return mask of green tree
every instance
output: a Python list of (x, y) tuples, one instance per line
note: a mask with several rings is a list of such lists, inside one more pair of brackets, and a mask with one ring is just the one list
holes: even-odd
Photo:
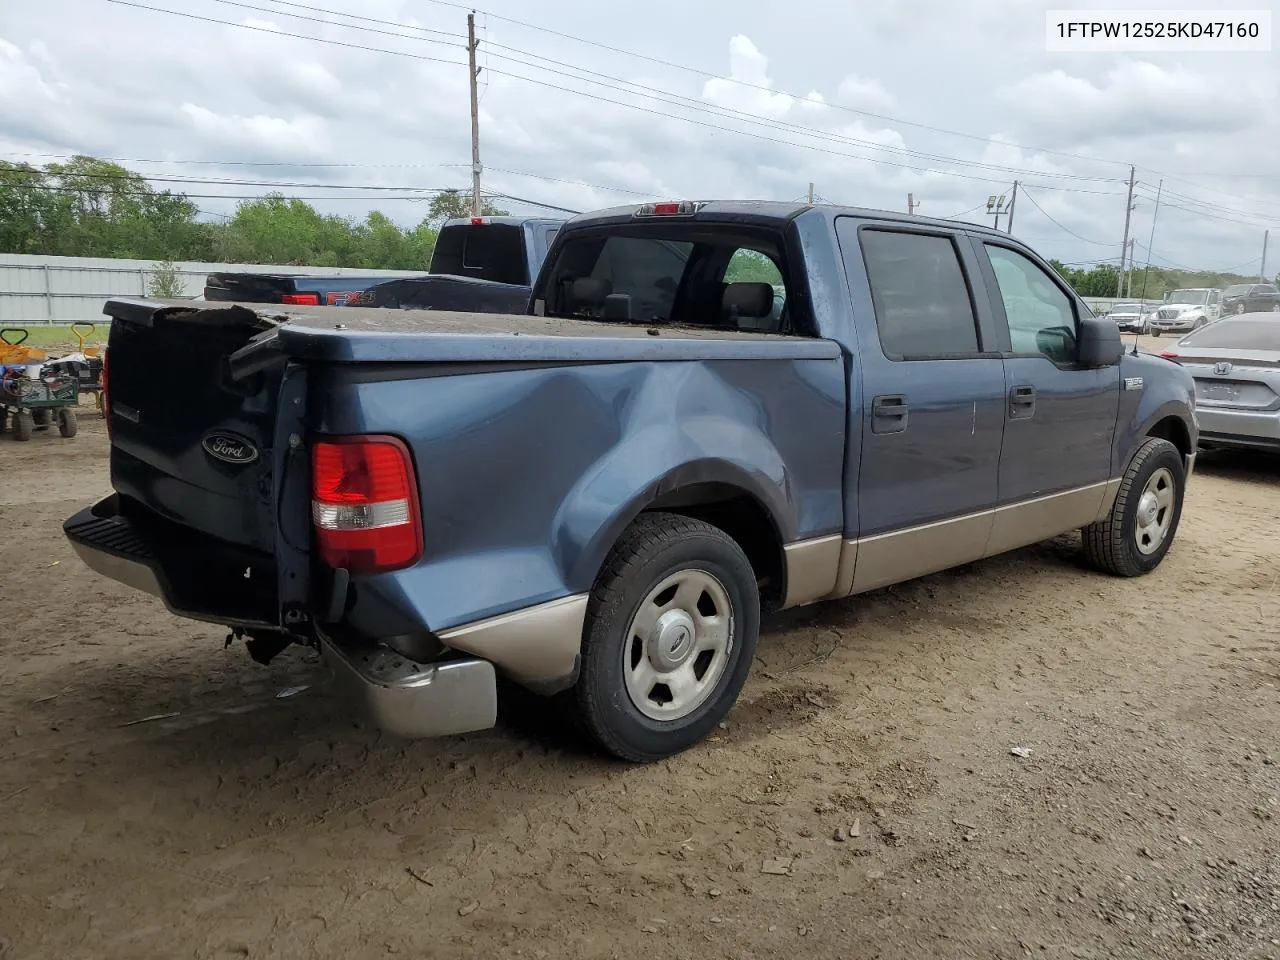
[[(457, 190), (445, 190), (433, 197), (428, 208), (428, 220), (437, 225), (449, 219), (465, 218), (471, 216), (470, 194)], [(508, 216), (507, 211), (499, 209), (490, 201), (481, 197), (481, 215), (486, 216)]]

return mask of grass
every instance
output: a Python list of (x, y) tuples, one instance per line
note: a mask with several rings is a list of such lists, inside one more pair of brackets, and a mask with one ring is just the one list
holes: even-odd
[[(70, 325), (26, 324), (8, 324), (3, 328), (11, 331), (17, 329), (27, 331), (28, 336), (22, 345), (48, 351), (65, 351), (79, 350), (80, 342)], [(87, 330), (87, 325), (79, 327), (80, 332), (85, 335), (84, 345), (101, 347), (106, 345), (109, 329), (109, 322), (96, 323), (92, 331)], [(6, 335), (6, 339), (20, 339), (21, 335), (11, 333)]]

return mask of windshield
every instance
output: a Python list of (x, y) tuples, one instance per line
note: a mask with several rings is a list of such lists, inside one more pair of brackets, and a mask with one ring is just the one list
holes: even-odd
[(1131, 314), (1140, 312), (1139, 304), (1133, 303), (1114, 304), (1109, 312), (1117, 314)]
[(1252, 287), (1248, 284), (1238, 284), (1227, 287), (1224, 292), (1224, 296), (1229, 297), (1246, 295)]
[(1208, 291), (1204, 290), (1175, 290), (1168, 294), (1166, 302), (1173, 304), (1206, 304), (1208, 296)]

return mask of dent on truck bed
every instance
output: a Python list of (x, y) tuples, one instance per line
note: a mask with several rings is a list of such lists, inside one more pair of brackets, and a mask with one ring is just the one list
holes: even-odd
[[(735, 360), (564, 366), (369, 382), (334, 368), (317, 394), (325, 398), (319, 433), (359, 433), (389, 411), (413, 409), (412, 432), (404, 437), (414, 455), (423, 505), (425, 555), (418, 567), (355, 585), (347, 620), (357, 629), (391, 605), (438, 632), (562, 598), (586, 595), (617, 534), (647, 505), (674, 490), (733, 489), (760, 505), (776, 529), (777, 545), (841, 532), (842, 457), (829, 455), (842, 449), (845, 425), (843, 365), (833, 349), (817, 341), (812, 358), (773, 359), (756, 345), (756, 356)], [(572, 671), (581, 620), (544, 666), (550, 673)]]

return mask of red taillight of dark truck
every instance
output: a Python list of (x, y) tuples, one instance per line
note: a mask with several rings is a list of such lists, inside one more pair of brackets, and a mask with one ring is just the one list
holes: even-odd
[(347, 437), (333, 437), (318, 441), (312, 446), (312, 521), (321, 560), (333, 569), (343, 568), (353, 575), (383, 573), (411, 566), (422, 557), (423, 541), (416, 477), (408, 447), (398, 438), (376, 434)]

